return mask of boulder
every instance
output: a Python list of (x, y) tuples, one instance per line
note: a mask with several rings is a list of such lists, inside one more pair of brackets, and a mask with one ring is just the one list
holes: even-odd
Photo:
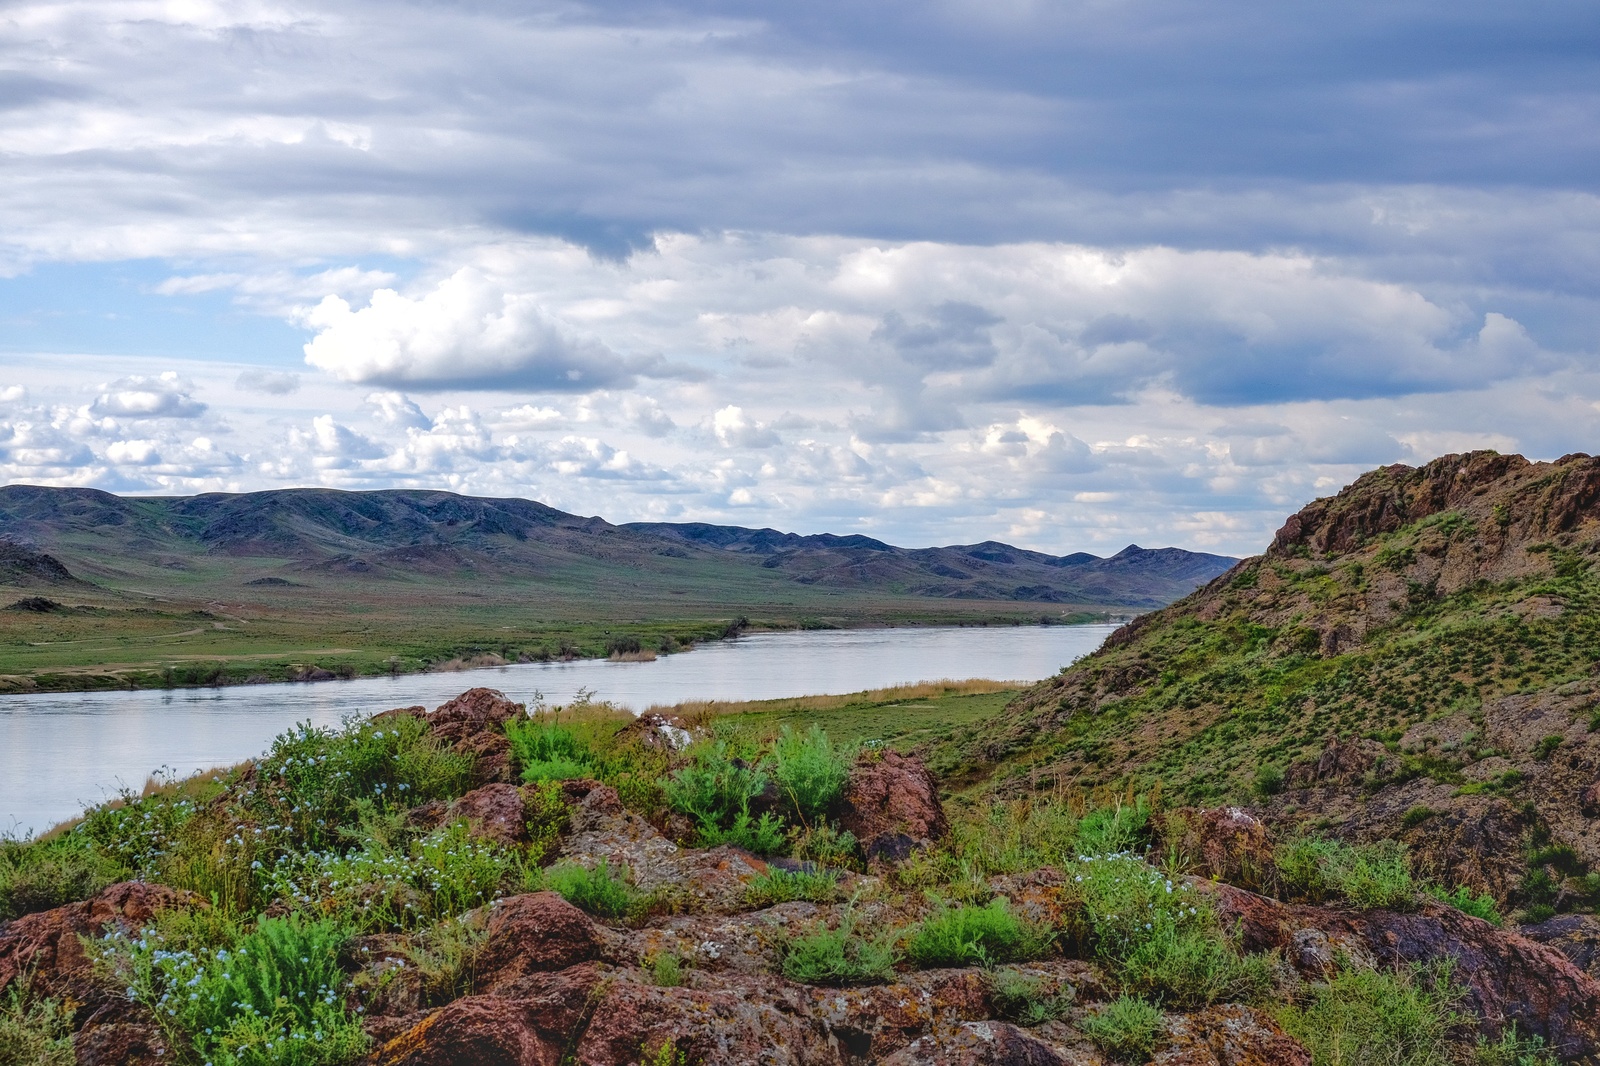
[(514, 785), (503, 783), (490, 783), (467, 793), (450, 805), (446, 820), (465, 819), (468, 823), (470, 836), (510, 846), (526, 843), (528, 839), (527, 833), (525, 804), (521, 791)]
[(1326, 739), (1324, 749), (1317, 759), (1294, 762), (1285, 774), (1285, 784), (1291, 787), (1307, 787), (1318, 784), (1348, 784), (1357, 782), (1384, 761), (1388, 753), (1382, 744), (1365, 738), (1359, 738), (1343, 741), (1331, 735)]
[(456, 751), (474, 756), (474, 783), (480, 785), (492, 783), (510, 783), (513, 779), (510, 743), (504, 731), (506, 721), (524, 714), (524, 705), (512, 701), (499, 691), (482, 687), (472, 689), (443, 704), (428, 716), (429, 731)]
[(1600, 978), (1600, 919), (1592, 915), (1574, 914), (1560, 914), (1540, 923), (1521, 927), (1517, 932), (1532, 941), (1558, 949), (1579, 968), (1593, 977)]
[(142, 882), (122, 882), (107, 887), (91, 899), (28, 915), (0, 927), (0, 992), (21, 975), (32, 973), (32, 991), (39, 995), (83, 1003), (96, 998), (91, 964), (78, 938), (100, 936), (111, 926), (134, 932), (149, 923), (158, 912), (172, 906), (205, 906), (203, 899), (193, 893)]
[(73, 1038), (74, 1055), (77, 1066), (154, 1066), (174, 1060), (167, 1041), (154, 1017), (142, 1008), (124, 1001), (109, 1003), (94, 1015)]
[(1456, 977), (1465, 987), (1465, 1003), (1482, 1021), (1483, 1033), (1493, 1039), (1512, 1022), (1522, 1035), (1541, 1037), (1565, 1059), (1600, 1055), (1600, 984), (1557, 950), (1428, 899), (1416, 912), (1363, 911), (1290, 905), (1229, 886), (1196, 882), (1214, 898), (1223, 927), (1236, 930), (1245, 951), (1281, 950), (1289, 963), (1311, 976), (1321, 976), (1338, 956), (1387, 967), (1452, 959)]
[(517, 985), (530, 975), (561, 970), (598, 957), (601, 941), (591, 918), (554, 892), (539, 892), (503, 899), (490, 906), (485, 942), (476, 960), (477, 988), (486, 991), (503, 991)]
[(1170, 1015), (1166, 1023), (1166, 1037), (1170, 1044), (1154, 1055), (1153, 1066), (1312, 1066), (1312, 1057), (1305, 1047), (1280, 1029), (1267, 1014), (1249, 1007), (1235, 1004), (1224, 1004), (1190, 1015)]
[(1260, 888), (1273, 869), (1273, 840), (1264, 823), (1238, 806), (1212, 809), (1182, 808), (1168, 813), (1162, 819), (1160, 829), (1162, 843), (1188, 860), (1203, 876), (1243, 887)]
[(964, 1023), (934, 1032), (920, 1038), (896, 1053), (880, 1060), (883, 1066), (1078, 1066), (1100, 1061), (1098, 1057), (1088, 1059), (1046, 1043), (1028, 1031), (1004, 1022), (979, 1021)]
[(934, 779), (920, 760), (887, 750), (864, 753), (852, 770), (839, 803), (838, 825), (856, 836), (868, 858), (878, 855), (890, 861), (916, 847), (925, 847), (950, 833)]
[(583, 1025), (588, 1004), (602, 982), (600, 970), (591, 963), (524, 981), (516, 996), (478, 995), (465, 997), (427, 1015), (421, 1022), (383, 1044), (368, 1060), (374, 1066), (560, 1066)]

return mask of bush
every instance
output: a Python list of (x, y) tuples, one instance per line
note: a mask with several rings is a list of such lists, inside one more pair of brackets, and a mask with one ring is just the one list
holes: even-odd
[(730, 756), (727, 741), (720, 739), (697, 746), (692, 764), (680, 769), (663, 783), (664, 797), (669, 806), (695, 820), (700, 846), (714, 846), (725, 843), (743, 847), (759, 854), (773, 854), (782, 850), (786, 842), (782, 821), (768, 812), (756, 820), (749, 813), (749, 802), (764, 792), (770, 780), (762, 770)]
[(1080, 819), (1063, 804), (1036, 801), (1029, 798), (988, 804), (979, 818), (955, 826), (954, 856), (978, 877), (1027, 871), (1046, 865), (1062, 866), (1075, 860), (1080, 853), (1079, 836)]
[(440, 921), (413, 937), (401, 949), (406, 962), (419, 974), (423, 1006), (442, 1006), (473, 991), (477, 956), (487, 938), (487, 922), (480, 913)]
[(788, 836), (782, 820), (766, 811), (757, 820), (746, 811), (740, 811), (726, 828), (713, 825), (703, 826), (698, 832), (697, 843), (702, 847), (715, 847), (721, 845), (732, 845), (762, 856), (779, 855), (788, 848)]
[(1225, 999), (1250, 998), (1265, 989), (1270, 977), (1266, 963), (1258, 958), (1241, 958), (1227, 941), (1210, 906), (1186, 884), (1176, 883), (1148, 864), (1125, 854), (1083, 859), (1072, 867), (1072, 887), (1083, 909), (1081, 935), (1090, 941), (1096, 954), (1109, 963), (1126, 990), (1183, 1006), (1202, 1006)]
[(214, 947), (168, 941), (160, 924), (134, 937), (116, 931), (101, 941), (100, 964), (129, 989), (129, 996), (146, 1004), (175, 1039), (189, 1044), (200, 1061), (220, 1066), (333, 1066), (358, 1058), (369, 1042), (340, 995), (346, 980), (338, 964), (339, 952), (348, 938), (347, 928), (332, 920), (312, 921), (265, 918), (250, 933), (224, 928), (224, 943)]
[(431, 799), (447, 800), (460, 795), (470, 786), (473, 758), (442, 747), (419, 718), (403, 715), (376, 721), (348, 721), (338, 730), (314, 728), (308, 722), (277, 736), (268, 755), (256, 764), (256, 785), (249, 804), (261, 824), (283, 827), (291, 845), (322, 850), (338, 842), (340, 827), (355, 823), (359, 806), (365, 800), (382, 809), (407, 809)]
[(1078, 826), (1077, 845), (1079, 854), (1092, 856), (1129, 852), (1148, 842), (1147, 826), (1150, 818), (1150, 807), (1145, 797), (1139, 796), (1131, 803), (1118, 803), (1114, 806), (1095, 809), (1085, 815)]
[(784, 902), (799, 900), (821, 903), (833, 901), (838, 894), (838, 875), (828, 871), (791, 871), (773, 867), (767, 873), (754, 879), (747, 885), (745, 894), (747, 902), (756, 907), (765, 907)]
[(1424, 805), (1417, 805), (1408, 809), (1403, 816), (1401, 822), (1402, 828), (1408, 829), (1416, 827), (1434, 816), (1437, 812)]
[(1046, 983), (1043, 978), (1010, 968), (995, 970), (990, 979), (991, 997), (1000, 1016), (1023, 1026), (1035, 1026), (1064, 1017), (1073, 1005), (1074, 995), (1071, 985), (1061, 981), (1053, 992), (1045, 992)]
[(516, 763), (521, 769), (521, 780), (531, 783), (594, 777), (594, 755), (572, 729), (540, 715), (526, 720), (509, 720), (505, 727)]
[(1473, 1051), (1472, 1066), (1558, 1066), (1559, 1060), (1553, 1051), (1546, 1047), (1543, 1038), (1536, 1036), (1526, 1040), (1519, 1038), (1514, 1023), (1501, 1033), (1500, 1039), (1491, 1043), (1481, 1035)]
[(72, 1066), (76, 1062), (72, 1037), (73, 1011), (54, 1000), (30, 1000), (25, 981), (13, 981), (0, 1008), (0, 1064), (19, 1066)]
[(592, 869), (573, 863), (561, 863), (544, 872), (545, 884), (572, 904), (589, 913), (605, 918), (620, 918), (627, 914), (638, 898), (638, 893), (625, 879), (627, 872), (626, 867), (619, 871), (622, 876), (613, 875), (607, 862), (603, 860)]
[(1149, 1003), (1127, 996), (1122, 996), (1083, 1021), (1081, 1028), (1085, 1036), (1111, 1058), (1140, 1063), (1150, 1057), (1163, 1026), (1162, 1013)]
[(851, 832), (834, 828), (824, 821), (819, 820), (810, 825), (790, 834), (790, 852), (795, 858), (810, 861), (825, 867), (862, 869), (859, 843)]
[(1301, 1006), (1291, 1006), (1278, 1011), (1279, 1024), (1311, 1052), (1314, 1066), (1445, 1066), (1452, 1062), (1451, 1039), (1464, 1020), (1455, 1010), (1459, 995), (1451, 984), (1448, 970), (1413, 968), (1391, 972), (1348, 970), (1337, 975), (1324, 985), (1313, 986), (1308, 1002)]
[(1426, 892), (1442, 902), (1472, 916), (1498, 926), (1503, 923), (1503, 917), (1493, 896), (1487, 893), (1475, 894), (1466, 886), (1459, 886), (1453, 890), (1447, 890), (1440, 886), (1430, 884), (1424, 887)]
[(656, 955), (651, 961), (650, 966), (652, 983), (658, 987), (680, 987), (683, 983), (682, 962), (676, 955), (666, 951)]
[(524, 864), (517, 853), (492, 842), (472, 838), (463, 822), (433, 831), (401, 850), (371, 838), (359, 849), (343, 855), (335, 851), (285, 852), (266, 870), (264, 880), (270, 894), (297, 906), (339, 913), (363, 929), (408, 928), (457, 915), (500, 897), (517, 883)]
[(1285, 779), (1284, 770), (1276, 765), (1268, 764), (1260, 767), (1257, 772), (1253, 784), (1254, 790), (1259, 796), (1266, 797), (1275, 795), (1283, 790)]
[(788, 726), (784, 727), (772, 750), (773, 776), (781, 792), (803, 822), (824, 816), (841, 794), (849, 777), (854, 750), (835, 747), (821, 726), (814, 725), (802, 735)]
[(32, 843), (6, 839), (0, 841), (0, 922), (85, 899), (108, 885), (129, 875), (131, 871), (93, 847), (86, 835), (69, 831), (52, 840)]
[(1005, 899), (996, 899), (984, 907), (965, 906), (950, 908), (942, 905), (919, 925), (907, 944), (907, 956), (918, 967), (985, 965), (1028, 958), (1041, 952), (1048, 945), (1048, 937), (1016, 917)]
[(1358, 907), (1401, 909), (1414, 905), (1417, 885), (1411, 873), (1408, 852), (1403, 844), (1389, 839), (1361, 845), (1351, 845), (1340, 841), (1311, 837), (1288, 842), (1277, 850), (1275, 860), (1283, 886), (1292, 893), (1316, 902), (1338, 893)]
[(836, 929), (821, 928), (809, 933), (793, 936), (782, 945), (782, 973), (789, 979), (808, 984), (839, 985), (884, 982), (893, 979), (896, 956), (893, 934), (888, 933), (869, 939), (857, 934), (855, 912), (847, 908)]

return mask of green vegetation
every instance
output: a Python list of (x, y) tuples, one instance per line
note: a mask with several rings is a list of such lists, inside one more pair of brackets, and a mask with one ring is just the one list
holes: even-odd
[(1402, 843), (1390, 840), (1354, 845), (1326, 838), (1309, 837), (1290, 841), (1280, 847), (1275, 857), (1281, 881), (1286, 891), (1294, 896), (1316, 902), (1337, 894), (1360, 908), (1408, 909), (1414, 905), (1419, 886), (1413, 878), (1407, 849)]
[(1097, 1013), (1086, 1018), (1082, 1025), (1085, 1036), (1112, 1058), (1128, 1062), (1143, 1062), (1150, 1057), (1163, 1026), (1162, 1014), (1157, 1008), (1137, 998), (1122, 996), (1108, 1004)]
[(1013, 914), (1006, 899), (996, 899), (986, 906), (942, 906), (920, 923), (907, 942), (906, 955), (915, 966), (924, 968), (976, 965), (988, 966), (1036, 957), (1048, 947), (1050, 938), (1047, 932), (1032, 927)]
[(835, 928), (824, 927), (791, 936), (781, 944), (783, 974), (790, 979), (808, 984), (839, 985), (881, 983), (892, 979), (897, 956), (894, 931), (885, 931), (868, 937), (858, 933), (858, 913), (852, 907), (846, 909)]
[(71, 1035), (72, 1011), (55, 1000), (30, 998), (27, 994), (27, 983), (19, 980), (9, 988), (0, 1004), (0, 1064), (19, 1066), (73, 1066), (76, 1060)]
[(994, 970), (990, 977), (990, 992), (1000, 1016), (1021, 1025), (1031, 1027), (1064, 1018), (1073, 1006), (1074, 994), (1070, 985), (1060, 983), (1050, 990), (1046, 979), (1009, 966)]
[(751, 881), (746, 888), (746, 898), (752, 906), (765, 907), (784, 902), (799, 900), (821, 903), (832, 902), (838, 895), (839, 875), (827, 870), (806, 871), (802, 870), (793, 871), (772, 867), (764, 874)]
[(521, 721), (514, 720), (507, 723), (506, 731), (524, 782), (534, 783), (590, 777), (594, 772), (594, 759), (588, 748), (571, 729), (541, 717), (536, 717)]
[(545, 871), (543, 881), (545, 886), (558, 893), (569, 902), (590, 913), (603, 918), (618, 918), (626, 915), (639, 899), (639, 894), (628, 881), (626, 868), (613, 873), (607, 862), (602, 861), (591, 869), (575, 863), (560, 863)]
[(1503, 917), (1493, 896), (1487, 893), (1475, 893), (1466, 886), (1459, 886), (1453, 890), (1447, 890), (1440, 886), (1430, 884), (1425, 886), (1423, 890), (1438, 900), (1467, 914), (1498, 926), (1502, 924)]
[(820, 725), (814, 724), (803, 735), (786, 724), (772, 749), (772, 776), (796, 818), (803, 823), (825, 816), (842, 792), (855, 758), (855, 749), (836, 747)]
[(1306, 1004), (1289, 1006), (1278, 1011), (1279, 1024), (1311, 1050), (1314, 1066), (1451, 1066), (1451, 1041), (1465, 1021), (1456, 1008), (1460, 996), (1447, 969), (1414, 968), (1391, 972), (1352, 969), (1341, 972), (1325, 984), (1312, 986)]

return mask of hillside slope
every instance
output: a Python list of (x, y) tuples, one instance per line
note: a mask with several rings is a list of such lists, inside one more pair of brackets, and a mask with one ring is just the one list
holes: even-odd
[(1600, 685), (1600, 578), (1593, 565), (1600, 546), (1600, 459), (1577, 455), (1550, 464), (1479, 451), (1370, 472), (1334, 497), (1314, 502), (1288, 520), (1264, 555), (1244, 561), (1191, 596), (1119, 629), (1101, 651), (1020, 695), (996, 721), (971, 731), (946, 759), (985, 765), (999, 786), (1161, 784), (1177, 802), (1245, 801), (1284, 824), (1315, 821), (1354, 838), (1396, 837), (1410, 843), (1434, 873), (1527, 906), (1535, 913), (1593, 903), (1600, 880), (1585, 877), (1600, 857)]

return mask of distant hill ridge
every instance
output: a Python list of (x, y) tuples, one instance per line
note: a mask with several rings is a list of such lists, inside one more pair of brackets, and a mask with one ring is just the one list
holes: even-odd
[[(804, 534), (701, 523), (611, 523), (597, 517), (579, 517), (531, 500), (469, 497), (435, 490), (344, 491), (312, 488), (182, 497), (125, 497), (93, 489), (15, 485), (0, 488), (0, 536), (27, 552), (46, 553), (83, 579), (115, 578), (133, 564), (179, 570), (194, 556), (237, 559), (240, 583), (261, 586), (265, 579), (329, 572), (371, 576), (466, 573), (520, 575), (544, 573), (572, 558), (634, 567), (651, 558), (707, 561), (768, 571), (768, 577), (816, 587), (911, 596), (1116, 606), (1143, 610), (1163, 606), (1230, 568), (1235, 559), (1174, 548), (1128, 548), (1107, 559), (1080, 552), (1058, 557), (997, 542), (906, 550), (862, 535)], [(0, 569), (0, 581), (19, 586), (44, 575), (35, 566)]]

